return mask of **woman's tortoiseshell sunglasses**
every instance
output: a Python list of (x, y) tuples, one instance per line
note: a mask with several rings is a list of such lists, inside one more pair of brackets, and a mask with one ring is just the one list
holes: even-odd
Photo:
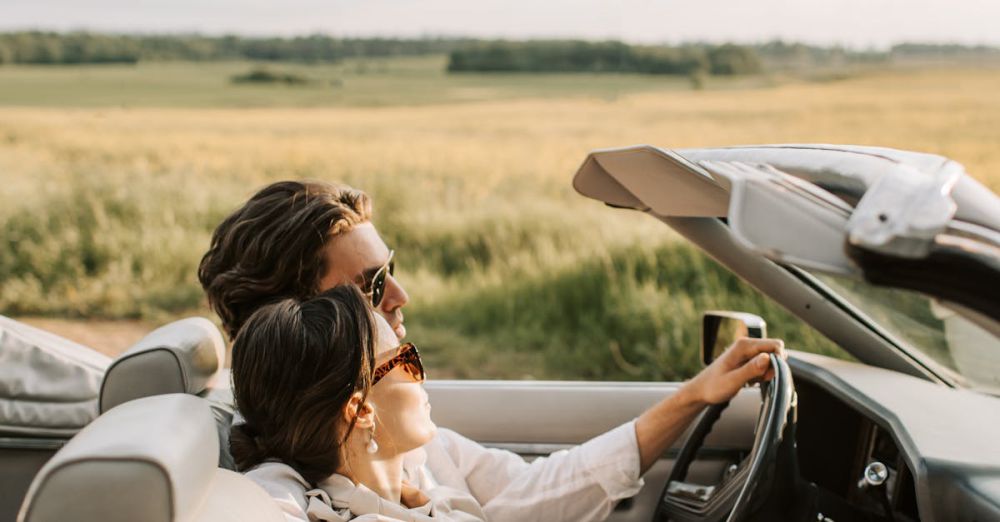
[(394, 368), (398, 366), (402, 366), (407, 375), (411, 377), (415, 382), (423, 382), (426, 376), (419, 353), (416, 346), (412, 343), (406, 343), (399, 346), (396, 354), (393, 358), (378, 366), (375, 370), (372, 382), (372, 387)]

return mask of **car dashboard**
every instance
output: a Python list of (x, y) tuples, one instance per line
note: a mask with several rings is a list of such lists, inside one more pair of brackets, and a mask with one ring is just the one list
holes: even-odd
[(853, 521), (861, 516), (873, 520), (920, 521), (912, 473), (891, 432), (811, 382), (801, 380), (795, 384), (798, 397), (798, 424), (796, 438), (801, 477), (815, 485), (821, 490), (819, 510), (828, 518), (837, 521), (848, 515)]
[(790, 359), (798, 401), (796, 441), (800, 476), (817, 487), (821, 520), (883, 520), (904, 521), (927, 520), (1000, 520), (1000, 398), (952, 388), (881, 369), (794, 351)]

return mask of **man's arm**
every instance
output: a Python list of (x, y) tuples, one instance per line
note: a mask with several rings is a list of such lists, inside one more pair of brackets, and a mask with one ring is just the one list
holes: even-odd
[(426, 446), (428, 458), (427, 464), (439, 484), (468, 490), (479, 501), (488, 520), (525, 522), (571, 520), (575, 522), (597, 522), (606, 518), (618, 500), (636, 495), (643, 483), (639, 476), (639, 458), (635, 435), (634, 421), (631, 421), (578, 446), (527, 462), (518, 455), (504, 450), (488, 449), (447, 429), (441, 429), (433, 442)]
[(775, 353), (784, 358), (783, 342), (775, 339), (757, 339), (743, 338), (736, 342), (711, 364), (669, 397), (661, 401), (642, 414), (634, 423), (640, 459), (640, 475), (645, 473), (682, 434), (706, 405), (728, 401), (746, 384), (755, 380), (768, 380), (773, 377), (773, 371), (769, 367), (768, 353)]
[(744, 339), (736, 343), (707, 368), (671, 396), (649, 409), (638, 418), (576, 447), (528, 462), (510, 452), (486, 448), (449, 430), (441, 429), (435, 440), (427, 446), (428, 464), (436, 479), (443, 484), (461, 488), (465, 486), (482, 505), (490, 520), (546, 521), (555, 520), (593, 521), (605, 520), (618, 500), (637, 494), (642, 485), (641, 476), (678, 438), (705, 405), (731, 399), (747, 381), (772, 378), (765, 355), (755, 359), (759, 354), (772, 352), (783, 356), (782, 341)]

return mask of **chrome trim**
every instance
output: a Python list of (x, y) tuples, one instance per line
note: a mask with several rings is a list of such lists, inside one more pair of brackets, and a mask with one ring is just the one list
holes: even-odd
[(39, 450), (58, 450), (65, 445), (68, 439), (27, 438), (15, 437), (0, 437), (0, 449), (16, 449)]

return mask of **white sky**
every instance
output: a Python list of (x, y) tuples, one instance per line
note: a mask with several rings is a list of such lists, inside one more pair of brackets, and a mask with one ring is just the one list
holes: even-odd
[(81, 29), (122, 32), (198, 32), (210, 34), (231, 33), (254, 35), (294, 35), (319, 32), (336, 36), (461, 36), (523, 38), (546, 37), (601, 39), (605, 38), (636, 42), (726, 41), (755, 42), (777, 38), (821, 44), (841, 44), (856, 48), (883, 47), (903, 41), (944, 42), (1000, 45), (1000, 0), (575, 0), (95, 0), (0, 0), (0, 30), (37, 29)]

